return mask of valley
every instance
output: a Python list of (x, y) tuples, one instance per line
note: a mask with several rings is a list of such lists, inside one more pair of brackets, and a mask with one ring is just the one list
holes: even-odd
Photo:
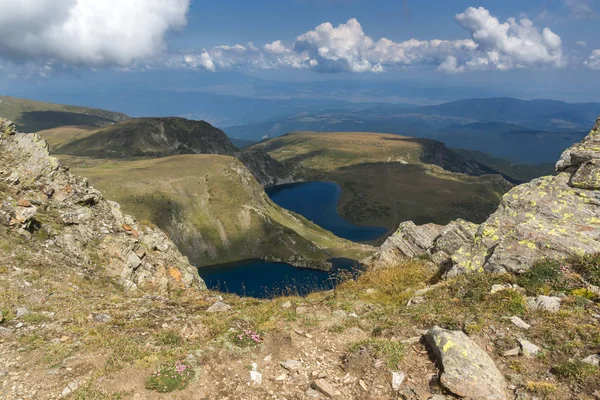
[(253, 146), (262, 149), (279, 161), (299, 165), (306, 169), (307, 179), (337, 182), (343, 188), (338, 207), (340, 214), (354, 223), (366, 225), (384, 226), (393, 231), (401, 221), (413, 220), (419, 223), (435, 223), (444, 224), (456, 218), (463, 218), (475, 222), (483, 220), (495, 209), (501, 197), (512, 185), (494, 171), (478, 163), (462, 158), (436, 141), (385, 134), (354, 132), (299, 132), (282, 136)]

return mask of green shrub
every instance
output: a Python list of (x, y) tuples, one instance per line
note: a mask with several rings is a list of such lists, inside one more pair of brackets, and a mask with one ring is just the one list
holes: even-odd
[(177, 362), (172, 365), (161, 365), (158, 370), (154, 371), (150, 377), (149, 376), (146, 382), (146, 388), (161, 393), (167, 393), (184, 389), (194, 377), (194, 371), (192, 367), (182, 362)]
[(587, 255), (579, 257), (574, 257), (569, 260), (569, 264), (574, 271), (580, 274), (590, 283), (597, 286), (600, 286), (600, 252), (592, 255)]
[(579, 361), (574, 360), (571, 360), (555, 366), (551, 369), (551, 372), (560, 377), (567, 379), (573, 380), (582, 381), (596, 372), (597, 368), (589, 364)]
[(566, 269), (568, 264), (557, 261), (540, 261), (533, 266), (526, 272), (518, 277), (517, 283), (526, 289), (529, 294), (548, 294), (553, 291), (563, 292), (568, 291), (574, 288), (572, 280), (568, 276)]

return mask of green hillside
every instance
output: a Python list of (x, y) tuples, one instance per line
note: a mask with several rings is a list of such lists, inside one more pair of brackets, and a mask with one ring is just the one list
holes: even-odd
[(25, 132), (34, 132), (64, 126), (104, 126), (129, 119), (127, 115), (116, 112), (98, 109), (50, 103), (4, 96), (0, 96), (0, 116), (12, 120), (20, 131)]

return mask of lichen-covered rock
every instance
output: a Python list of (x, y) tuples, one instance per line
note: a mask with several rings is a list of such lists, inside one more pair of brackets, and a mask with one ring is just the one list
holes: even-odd
[[(122, 214), (118, 204), (104, 199), (101, 193), (89, 185), (87, 180), (71, 174), (67, 168), (61, 167), (57, 159), (49, 156), (47, 143), (39, 135), (14, 133), (10, 135), (0, 135), (0, 180), (12, 186), (10, 190), (20, 195), (20, 199), (17, 203), (8, 196), (0, 204), (0, 223), (10, 228), (17, 234), (34, 229), (43, 229), (48, 237), (47, 245), (60, 250), (65, 256), (81, 265), (92, 264), (105, 269), (106, 273), (120, 281), (126, 288), (134, 290), (140, 287), (146, 287), (161, 290), (171, 287), (204, 289), (205, 285), (196, 270), (162, 231), (155, 227), (138, 225), (132, 217)], [(6, 131), (11, 125), (0, 119), (0, 131)], [(35, 217), (39, 225), (33, 226), (29, 223)]]
[(505, 272), (519, 273), (528, 269), (537, 261), (543, 259), (558, 259), (597, 252), (600, 248), (600, 178), (599, 164), (600, 160), (600, 119), (591, 133), (580, 143), (574, 145), (563, 153), (555, 169), (560, 173), (556, 176), (545, 176), (514, 188), (504, 195), (498, 210), (485, 222), (479, 226), (473, 240), (452, 255), (454, 266), (448, 273), (448, 277), (461, 273), (472, 271)]
[(589, 135), (580, 142), (575, 144), (563, 152), (559, 160), (556, 165), (556, 172), (569, 172), (574, 173), (584, 164), (589, 161), (600, 159), (600, 118), (598, 118), (595, 125), (592, 129)]
[(430, 253), (434, 262), (447, 268), (445, 277), (450, 278), (463, 273), (478, 271), (520, 273), (529, 269), (535, 262), (545, 259), (563, 259), (571, 256), (595, 253), (600, 250), (600, 117), (594, 128), (583, 141), (572, 146), (564, 152), (556, 166), (557, 176), (545, 176), (515, 187), (504, 195), (496, 212), (479, 226), (458, 220), (441, 229), (438, 235), (432, 239), (430, 231), (424, 227), (415, 227), (411, 221), (401, 224), (399, 231), (385, 242), (375, 260), (375, 265), (399, 263), (398, 253), (408, 258)]
[(418, 226), (411, 221), (400, 224), (399, 229), (384, 242), (374, 260), (375, 266), (390, 266), (395, 265), (407, 258), (413, 258), (425, 255), (430, 255), (433, 262), (441, 264), (448, 260), (453, 253), (466, 243), (472, 240), (477, 229), (475, 224), (459, 219), (445, 226), (430, 224)]
[(418, 226), (411, 221), (400, 223), (398, 230), (383, 243), (376, 257), (375, 264), (379, 266), (387, 266), (394, 265), (404, 259), (417, 257), (428, 253), (428, 250), (433, 247), (435, 239), (438, 237), (444, 228), (443, 226), (434, 224), (429, 224)]
[(450, 223), (444, 228), (439, 236), (435, 239), (435, 243), (432, 250), (432, 253), (436, 253), (442, 251), (447, 254), (453, 254), (466, 243), (472, 241), (477, 230), (477, 225), (461, 219), (459, 219)]
[(590, 160), (580, 166), (578, 170), (574, 173), (569, 183), (573, 187), (581, 189), (594, 190), (600, 190), (600, 160)]
[(506, 380), (487, 353), (461, 331), (452, 331), (434, 327), (426, 335), (426, 339), (441, 370), (440, 381), (443, 386), (451, 392), (463, 398), (472, 399), (504, 400), (508, 398)]

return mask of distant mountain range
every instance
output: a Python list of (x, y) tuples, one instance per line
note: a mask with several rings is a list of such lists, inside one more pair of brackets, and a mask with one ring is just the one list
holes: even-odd
[(265, 136), (276, 137), (292, 131), (312, 131), (331, 132), (342, 131), (391, 133), (416, 137), (431, 138), (444, 142), (447, 146), (485, 152), (498, 157), (508, 158), (515, 162), (536, 164), (555, 161), (564, 148), (582, 139), (600, 112), (600, 103), (569, 103), (551, 100), (522, 100), (510, 98), (489, 98), (460, 100), (433, 106), (413, 107), (386, 105), (363, 109), (341, 109), (299, 114), (285, 118), (238, 126), (224, 127), (225, 132), (233, 138), (259, 140)]

